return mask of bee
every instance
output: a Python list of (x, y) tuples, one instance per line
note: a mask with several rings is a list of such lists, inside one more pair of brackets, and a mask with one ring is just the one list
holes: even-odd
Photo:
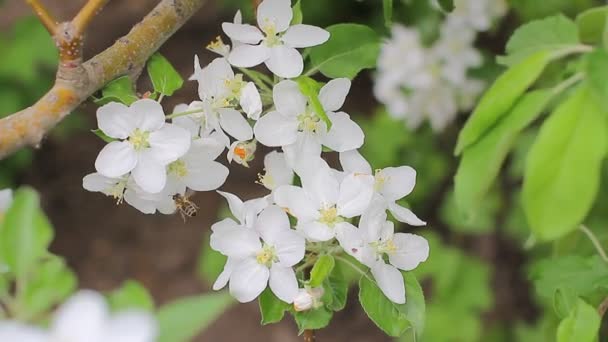
[(186, 195), (177, 194), (172, 197), (175, 203), (176, 207), (185, 223), (187, 217), (195, 217), (197, 213), (198, 207), (194, 202), (190, 200), (191, 195), (192, 197), (193, 192), (184, 194)]

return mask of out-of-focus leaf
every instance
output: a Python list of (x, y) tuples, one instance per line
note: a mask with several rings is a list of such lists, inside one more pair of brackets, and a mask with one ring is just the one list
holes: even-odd
[(301, 5), (301, 0), (297, 0), (297, 2), (292, 6), (293, 15), (291, 23), (292, 27), (294, 25), (301, 24), (303, 21), (303, 15)]
[(148, 290), (139, 283), (133, 280), (129, 280), (124, 282), (121, 287), (111, 292), (108, 297), (111, 309), (117, 311), (128, 309), (139, 309), (149, 311), (154, 311), (154, 302)]
[(576, 18), (576, 25), (578, 26), (579, 38), (583, 43), (594, 44), (602, 42), (604, 30), (606, 26), (606, 21), (608, 14), (608, 6), (602, 6), (600, 7), (593, 8), (579, 14)]
[(228, 258), (219, 252), (214, 250), (210, 246), (210, 234), (206, 234), (203, 243), (201, 247), (201, 251), (198, 260), (198, 272), (202, 279), (209, 284), (213, 284), (218, 277), (221, 273)]
[(595, 308), (591, 306), (581, 299), (578, 299), (573, 309), (570, 313), (559, 325), (557, 331), (557, 342), (590, 342), (597, 341), (597, 336), (601, 321), (601, 318)]
[(196, 335), (203, 330), (221, 315), (234, 302), (231, 296), (227, 293), (215, 293), (211, 294), (204, 294), (197, 296), (182, 298), (161, 307), (158, 312), (157, 317), (160, 328), (160, 335), (157, 342), (184, 342), (189, 341)]
[(333, 124), (327, 115), (319, 99), (319, 91), (321, 87), (316, 81), (309, 77), (305, 76), (300, 76), (297, 80), (298, 85), (301, 92), (308, 100), (309, 105), (311, 106), (315, 113), (326, 125), (328, 132), (331, 128)]
[(588, 86), (583, 83), (571, 96), (565, 100), (543, 124), (539, 134), (528, 155), (524, 179), (522, 197), (525, 212), (534, 235), (541, 241), (553, 240), (577, 228), (590, 210), (598, 191), (602, 161), (608, 150), (608, 126), (604, 109), (597, 102), (596, 97), (592, 96)]

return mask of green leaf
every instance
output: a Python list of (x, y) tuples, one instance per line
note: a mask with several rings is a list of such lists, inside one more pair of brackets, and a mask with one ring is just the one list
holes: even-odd
[(118, 102), (122, 103), (126, 105), (130, 105), (134, 102), (138, 100), (138, 98), (134, 90), (133, 84), (131, 80), (128, 76), (122, 76), (108, 83), (101, 91), (102, 95), (100, 99), (95, 99), (94, 102), (99, 105), (103, 105), (112, 102)]
[(312, 287), (319, 287), (331, 273), (335, 265), (335, 261), (332, 255), (322, 255), (316, 262), (313, 267), (310, 274), (310, 280), (309, 285)]
[(293, 315), (296, 322), (299, 330), (299, 334), (303, 333), (304, 330), (316, 330), (324, 328), (328, 325), (331, 320), (333, 313), (324, 307), (321, 308), (299, 312), (294, 312)]
[(549, 303), (553, 300), (553, 297), (558, 289), (571, 291), (574, 295), (587, 298), (596, 295), (597, 291), (601, 291), (600, 287), (604, 284), (608, 283), (608, 265), (598, 256), (586, 257), (571, 255), (567, 256), (542, 259), (532, 265), (529, 271), (529, 278), (534, 284), (535, 289), (541, 299)]
[(603, 6), (590, 9), (579, 14), (576, 18), (576, 24), (578, 28), (579, 36), (581, 42), (589, 44), (596, 44), (602, 42), (604, 32), (606, 25), (606, 20), (608, 13), (608, 6)]
[(600, 327), (601, 318), (595, 308), (591, 306), (581, 299), (578, 299), (575, 306), (568, 316), (568, 317), (561, 321), (557, 330), (557, 342), (592, 342), (597, 341), (598, 332)]
[(539, 51), (553, 51), (570, 47), (579, 44), (577, 25), (568, 18), (560, 14), (555, 16), (533, 21), (519, 27), (510, 38), (506, 46), (507, 56), (498, 58), (499, 63), (507, 65), (512, 65)]
[(567, 287), (558, 287), (555, 291), (553, 298), (553, 307), (558, 317), (562, 319), (567, 317), (576, 304), (577, 296), (575, 292), (571, 288)]
[(330, 300), (327, 301), (330, 303), (324, 303), (328, 309), (335, 311), (339, 311), (344, 309), (347, 300), (348, 288), (349, 284), (344, 274), (342, 267), (338, 262), (336, 264), (328, 278), (325, 279), (324, 285), (325, 295), (330, 296)]
[(442, 10), (448, 13), (453, 11), (455, 7), (454, 2), (454, 0), (438, 0), (437, 2)]
[(472, 145), (478, 141), (509, 110), (526, 90), (534, 83), (551, 59), (551, 54), (545, 51), (541, 51), (531, 55), (520, 62), (511, 67), (499, 77), (480, 99), (479, 103), (461, 131), (458, 138), (455, 154), (458, 155), (466, 148)]
[(183, 84), (183, 80), (179, 73), (174, 68), (168, 60), (159, 53), (156, 53), (151, 56), (147, 63), (147, 70), (153, 85), (155, 91), (166, 96), (171, 96), (177, 90), (181, 88)]
[(424, 297), (421, 287), (413, 274), (402, 272), (405, 283), (406, 293), (406, 304), (396, 304), (389, 300), (382, 292), (375, 282), (366, 276), (362, 277), (359, 282), (359, 300), (364, 310), (371, 320), (382, 330), (390, 336), (397, 337), (401, 336), (408, 329), (413, 329), (417, 337), (423, 333), (425, 308)]
[(7, 211), (0, 227), (0, 258), (9, 266), (10, 272), (16, 275), (18, 281), (25, 280), (28, 274), (42, 256), (48, 253), (47, 249), (52, 239), (53, 233), (51, 226), (46, 217), (39, 207), (39, 198), (37, 193), (32, 188), (24, 187), (15, 192), (14, 198), (11, 206)]
[(20, 306), (24, 311), (23, 316), (33, 318), (47, 311), (65, 299), (76, 289), (77, 281), (75, 276), (67, 267), (64, 261), (60, 257), (52, 256), (50, 259), (46, 260), (36, 267), (36, 271), (32, 272), (23, 293), (23, 300)]
[(458, 205), (467, 219), (473, 219), (479, 212), (479, 207), (485, 203), (484, 199), (499, 173), (507, 155), (513, 146), (520, 132), (539, 116), (550, 100), (553, 94), (551, 90), (536, 90), (522, 96), (511, 109), (488, 133), (484, 135), (474, 144), (470, 146), (463, 151), (460, 163), (454, 179), (455, 183), (455, 197)]
[(296, 79), (300, 90), (305, 97), (307, 97), (309, 103), (316, 114), (319, 118), (325, 122), (328, 132), (331, 128), (333, 124), (327, 115), (318, 97), (320, 88), (320, 85), (316, 81), (309, 77), (305, 76), (301, 76)]
[(527, 159), (522, 192), (522, 202), (531, 230), (540, 241), (544, 241), (556, 239), (577, 228), (591, 208), (599, 187), (601, 165), (608, 149), (608, 133), (605, 112), (591, 93), (587, 84), (582, 84), (571, 96), (565, 100), (543, 124), (536, 140), (530, 150)]
[(275, 296), (270, 289), (271, 288), (266, 288), (258, 298), (261, 316), (261, 324), (264, 325), (276, 323), (280, 322), (283, 318), (286, 310), (287, 312), (290, 308), (290, 305), (282, 301)]
[(118, 140), (106, 135), (101, 129), (95, 129), (90, 131), (104, 141), (108, 143)]
[(586, 66), (586, 73), (589, 85), (593, 93), (604, 106), (608, 105), (608, 84), (606, 81), (608, 78), (608, 53), (603, 48), (599, 48), (587, 55)]
[(392, 25), (393, 7), (394, 3), (392, 2), (395, 0), (383, 0), (383, 11), (385, 26), (389, 29), (390, 29)]
[(290, 25), (293, 26), (293, 25), (302, 24), (303, 20), (303, 15), (301, 5), (301, 0), (296, 0), (298, 1), (294, 4), (292, 8), (293, 14), (292, 20)]
[(190, 340), (214, 321), (234, 302), (231, 296), (227, 293), (214, 293), (182, 298), (167, 304), (160, 308), (157, 315), (160, 328), (160, 335), (157, 342), (185, 342)]
[(147, 289), (137, 282), (133, 280), (129, 280), (124, 282), (121, 287), (115, 290), (108, 295), (109, 304), (113, 311), (118, 311), (128, 309), (141, 309), (147, 311), (154, 311), (154, 301)]
[[(336, 24), (326, 28), (330, 33), (330, 37), (327, 42), (321, 45), (311, 48), (310, 53), (312, 68), (307, 74), (310, 75), (314, 71), (318, 70), (327, 77), (332, 78), (346, 77), (352, 79), (362, 70), (375, 67), (380, 48), (380, 38), (376, 32), (370, 28), (364, 25), (354, 24)], [(353, 46), (353, 37), (356, 37), (357, 44)]]

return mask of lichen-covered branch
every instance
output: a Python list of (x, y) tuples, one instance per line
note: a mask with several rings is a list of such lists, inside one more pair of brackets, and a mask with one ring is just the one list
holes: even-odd
[[(55, 86), (34, 105), (0, 120), (0, 160), (25, 146), (39, 146), (45, 135), (50, 130), (90, 96), (110, 81), (123, 75), (131, 75), (140, 71), (147, 59), (201, 7), (205, 0), (162, 0), (152, 11), (125, 36), (117, 40), (115, 44), (96, 56), (81, 64), (82, 35), (72, 22), (60, 24), (54, 37), (60, 50), (60, 61)], [(106, 1), (91, 0), (91, 9), (97, 8), (93, 13), (99, 9), (93, 5), (100, 5)]]
[(55, 34), (58, 23), (54, 18), (42, 4), (39, 0), (25, 0), (30, 6), (41, 22), (52, 35)]
[(89, 0), (75, 17), (72, 21), (72, 23), (75, 29), (76, 33), (83, 34), (85, 30), (96, 15), (96, 14), (100, 12), (103, 7), (107, 4), (109, 0)]

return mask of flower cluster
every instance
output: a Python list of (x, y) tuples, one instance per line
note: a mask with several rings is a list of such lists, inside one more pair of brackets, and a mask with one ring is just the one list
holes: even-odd
[(405, 120), (409, 129), (416, 129), (427, 119), (435, 132), (440, 132), (453, 121), (459, 111), (471, 110), (475, 100), (484, 88), (484, 84), (479, 80), (468, 77), (468, 70), (481, 66), (483, 60), (479, 51), (473, 46), (478, 33), (490, 29), (493, 22), (506, 13), (506, 5), (504, 0), (455, 0), (455, 10), (447, 15), (440, 28), (439, 37), (431, 46), (424, 46), (417, 30), (398, 24), (393, 25), (391, 37), (382, 45), (377, 67), (378, 72), (374, 86), (374, 94), (379, 101), (386, 105), (388, 113), (396, 118)]
[(0, 341), (39, 342), (69, 341), (74, 342), (105, 342), (109, 341), (122, 342), (155, 342), (158, 332), (158, 328), (153, 315), (143, 311), (135, 310), (127, 310), (112, 314), (103, 296), (93, 291), (83, 290), (74, 295), (57, 310), (48, 330), (28, 325), (15, 321), (0, 321)]
[[(244, 202), (233, 194), (218, 191), (227, 201), (234, 218), (227, 218), (212, 226), (211, 247), (227, 257), (227, 264), (212, 288), (220, 289), (229, 284), (230, 292), (241, 302), (253, 301), (268, 285), (278, 299), (294, 304), (298, 312), (320, 305), (322, 290), (311, 288), (298, 270), (305, 270), (322, 254), (353, 258), (369, 268), (377, 283), (388, 298), (398, 303), (405, 303), (404, 281), (399, 270), (411, 270), (428, 257), (429, 249), (425, 239), (411, 234), (394, 233), (392, 222), (387, 220), (387, 210), (396, 220), (416, 226), (426, 225), (415, 214), (396, 203), (414, 189), (416, 172), (405, 166), (374, 171), (357, 150), (364, 144), (364, 132), (342, 108), (351, 86), (348, 78), (333, 79), (323, 84), (301, 75), (304, 67), (303, 58), (296, 49), (320, 45), (329, 39), (329, 32), (314, 26), (292, 23), (293, 13), (289, 0), (264, 0), (257, 9), (257, 27), (243, 23), (239, 12), (231, 23), (223, 23), (222, 28), (231, 41), (231, 47), (218, 38), (207, 47), (220, 56), (203, 68), (195, 55), (194, 72), (190, 79), (197, 82), (199, 99), (188, 104), (179, 104), (171, 115), (164, 115), (161, 105), (152, 99), (141, 99), (128, 106), (111, 102), (98, 110), (97, 117), (100, 130), (112, 141), (101, 151), (95, 164), (97, 172), (85, 177), (82, 183), (87, 190), (98, 191), (130, 204), (144, 213), (160, 212), (168, 215), (183, 208), (187, 190), (206, 191), (218, 189), (228, 177), (228, 169), (215, 160), (226, 148), (228, 160), (246, 166), (254, 157), (258, 144), (280, 149), (267, 154), (264, 159), (264, 172), (257, 181), (271, 192), (266, 196)], [(324, 150), (340, 153), (341, 170), (331, 168), (322, 157)], [(248, 69), (263, 63), (275, 77)], [(301, 186), (294, 186), (295, 175)]]

